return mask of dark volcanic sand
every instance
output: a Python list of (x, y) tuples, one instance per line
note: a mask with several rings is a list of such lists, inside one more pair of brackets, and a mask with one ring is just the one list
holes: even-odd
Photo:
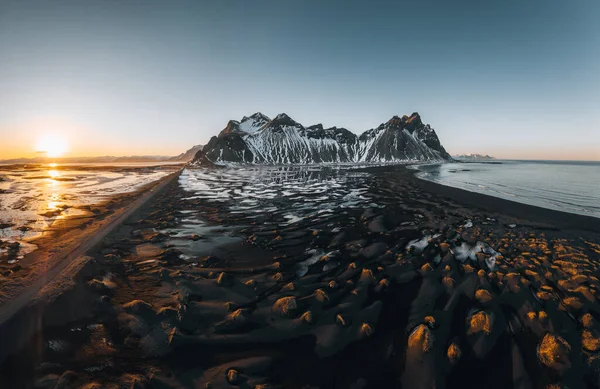
[[(399, 166), (361, 169), (371, 174), (367, 181), (369, 201), (378, 205), (346, 208), (281, 227), (281, 211), (262, 211), (252, 224), (222, 203), (192, 196), (174, 181), (89, 254), (91, 258), (65, 291), (20, 313), (20, 319), (37, 323), (40, 330), (26, 346), (6, 359), (0, 369), (0, 387), (87, 388), (269, 388), (368, 388), (391, 387), (418, 388), (506, 388), (597, 387), (600, 345), (598, 262), (600, 258), (600, 220), (545, 210), (442, 186), (413, 178), (413, 171)], [(273, 199), (272, 204), (293, 209), (292, 201)], [(3, 329), (2, 337), (12, 336)]]

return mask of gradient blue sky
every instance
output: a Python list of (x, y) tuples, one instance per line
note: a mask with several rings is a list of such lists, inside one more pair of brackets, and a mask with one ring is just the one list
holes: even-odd
[(77, 0), (0, 0), (0, 157), (32, 156), (36, 139), (47, 132), (68, 138), (72, 155), (177, 154), (195, 144), (204, 143), (223, 128), (228, 120), (260, 111), (272, 117), (283, 111), (307, 126), (318, 122), (345, 127), (358, 134), (394, 116), (416, 111), (435, 128), (443, 144), (452, 153), (479, 152), (507, 158), (600, 159), (600, 0), (415, 1), (281, 1)]

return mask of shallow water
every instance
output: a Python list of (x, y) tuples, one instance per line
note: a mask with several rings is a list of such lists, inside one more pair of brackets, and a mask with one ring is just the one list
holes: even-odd
[(500, 163), (451, 163), (439, 165), (424, 165), (415, 167), (419, 170), (418, 177), (446, 185), (545, 208), (557, 210), (600, 218), (600, 162), (540, 161), (497, 161)]
[(158, 168), (95, 168), (49, 165), (40, 165), (36, 166), (0, 166), (0, 240), (22, 242), (37, 237), (61, 220), (89, 215), (90, 211), (80, 208), (86, 206), (92, 206), (107, 200), (114, 196), (132, 192), (168, 174), (170, 170)]
[(305, 221), (328, 218), (332, 213), (348, 208), (355, 208), (367, 206), (376, 206), (368, 196), (370, 174), (353, 172), (349, 168), (313, 167), (269, 167), (268, 166), (222, 169), (185, 169), (179, 179), (180, 186), (192, 195), (187, 199), (199, 199), (205, 202), (218, 204), (227, 208), (230, 213), (249, 222), (261, 215), (267, 213), (279, 220), (276, 227), (283, 228)]
[[(189, 195), (184, 199), (189, 209), (185, 210), (178, 229), (164, 231), (172, 236), (168, 243), (173, 245), (190, 257), (202, 253), (216, 255), (228, 245), (242, 242), (237, 230), (252, 226), (252, 230), (271, 235), (270, 240), (282, 233), (289, 238), (284, 244), (292, 244), (296, 240), (319, 229), (339, 230), (340, 224), (346, 223), (349, 210), (360, 208), (379, 207), (368, 195), (371, 174), (352, 171), (350, 166), (335, 167), (327, 166), (318, 167), (282, 166), (247, 166), (222, 169), (186, 168), (179, 177), (179, 184)], [(197, 239), (188, 239), (195, 234)], [(302, 249), (297, 254), (303, 256)]]

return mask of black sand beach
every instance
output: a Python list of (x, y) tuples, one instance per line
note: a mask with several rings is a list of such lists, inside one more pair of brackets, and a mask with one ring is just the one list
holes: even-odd
[[(251, 224), (220, 204), (191, 196), (174, 179), (90, 251), (72, 279), (58, 279), (0, 328), (4, 360), (0, 368), (0, 388), (392, 388), (594, 388), (599, 386), (600, 312), (599, 304), (600, 220), (533, 207), (419, 180), (404, 165), (356, 169), (369, 174), (368, 196), (378, 207), (351, 208), (281, 227), (279, 212), (262, 212)], [(181, 233), (191, 214), (208, 223), (204, 234)], [(20, 328), (35, 328), (35, 334), (18, 350), (5, 345), (20, 343)], [(201, 247), (191, 257), (189, 247)]]

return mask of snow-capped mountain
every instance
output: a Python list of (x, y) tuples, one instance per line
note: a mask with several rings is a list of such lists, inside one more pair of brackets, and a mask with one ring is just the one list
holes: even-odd
[(253, 133), (261, 128), (271, 120), (268, 117), (259, 112), (254, 114), (249, 117), (243, 117), (241, 121), (230, 120), (225, 128), (220, 132), (219, 137), (229, 134), (234, 133), (241, 134), (243, 135)]
[(305, 127), (288, 116), (282, 113), (271, 119), (261, 113), (256, 113), (239, 121), (231, 120), (218, 136), (214, 136), (194, 158), (194, 163), (227, 162), (268, 164), (292, 164), (334, 162), (386, 162), (447, 160), (452, 159), (441, 144), (434, 130), (428, 125), (423, 124), (418, 113), (401, 117), (395, 116), (387, 122), (358, 136), (346, 129), (337, 127), (325, 128), (320, 124)]

